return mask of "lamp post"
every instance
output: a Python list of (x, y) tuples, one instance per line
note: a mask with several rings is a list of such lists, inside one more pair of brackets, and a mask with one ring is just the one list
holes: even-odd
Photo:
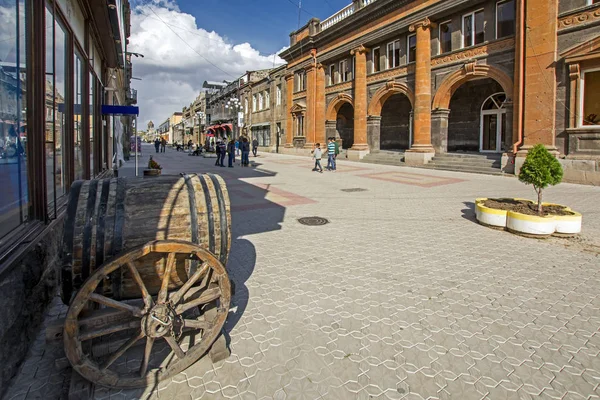
[[(234, 117), (234, 124), (236, 128), (239, 128), (237, 121), (238, 117), (238, 113), (241, 108), (241, 103), (239, 99), (237, 98), (231, 97), (227, 102), (225, 106), (225, 108), (226, 108), (230, 110), (230, 114), (233, 113)], [(233, 133), (234, 138), (235, 140), (238, 136), (239, 138), (239, 129), (235, 129)]]

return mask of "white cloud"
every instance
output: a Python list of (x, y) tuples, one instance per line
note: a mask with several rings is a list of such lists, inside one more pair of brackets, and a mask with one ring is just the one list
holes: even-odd
[(175, 0), (152, 0), (136, 6), (132, 11), (131, 22), (131, 34), (128, 51), (143, 53), (144, 58), (133, 58), (133, 73), (135, 77), (141, 77), (142, 81), (132, 80), (132, 87), (138, 90), (138, 105), (140, 109), (140, 126), (145, 126), (149, 120), (153, 120), (156, 126), (173, 112), (178, 111), (193, 101), (201, 89), (202, 83), (206, 80), (220, 81), (236, 79), (247, 71), (267, 68), (284, 63), (275, 53), (271, 55), (262, 55), (248, 43), (232, 43), (214, 31), (210, 32), (198, 27), (194, 16), (181, 12)]

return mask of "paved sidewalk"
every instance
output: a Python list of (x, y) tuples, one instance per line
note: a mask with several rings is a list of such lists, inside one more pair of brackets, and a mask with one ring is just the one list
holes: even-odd
[[(534, 197), (534, 190), (513, 178), (364, 164), (340, 160), (337, 172), (314, 173), (309, 158), (268, 154), (251, 159), (254, 168), (215, 168), (214, 161), (172, 151), (154, 155), (166, 173), (219, 172), (227, 182), (232, 204), (232, 245), (228, 269), (237, 287), (232, 309), (225, 326), (231, 337), (232, 357), (214, 366), (204, 359), (174, 378), (146, 390), (120, 391), (96, 388), (96, 399), (402, 399), (600, 399), (600, 187), (565, 184), (547, 189), (544, 200), (567, 204), (584, 215), (584, 233), (576, 239), (528, 239), (481, 226), (474, 221), (473, 202), (476, 197)], [(5, 399), (59, 398), (68, 386), (68, 371), (55, 368), (54, 359), (61, 356), (61, 346), (45, 345), (43, 330)], [(316, 227), (300, 225), (296, 219), (308, 216), (326, 217), (331, 223)], [(48, 321), (67, 310), (58, 304), (49, 312)], [(120, 174), (132, 176), (131, 161)], [(139, 165), (147, 164), (147, 152)]]

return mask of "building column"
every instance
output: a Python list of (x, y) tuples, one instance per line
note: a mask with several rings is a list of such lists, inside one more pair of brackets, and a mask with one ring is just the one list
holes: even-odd
[(427, 164), (432, 158), (436, 154), (431, 142), (431, 46), (430, 28), (436, 27), (427, 17), (425, 19), (410, 26), (409, 30), (416, 33), (416, 55), (415, 78), (415, 93), (414, 116), (413, 143), (410, 149), (405, 152), (405, 162), (410, 165)]
[(432, 112), (431, 121), (432, 145), (436, 153), (447, 153), (448, 137), (448, 122), (450, 111), (449, 109), (437, 109)]
[(543, 144), (551, 151), (558, 154), (555, 144), (556, 77), (555, 66), (557, 50), (557, 24), (548, 21), (556, 21), (558, 17), (558, 2), (548, 2), (544, 0), (529, 0), (524, 3), (525, 10), (524, 49), (525, 66), (524, 71), (523, 94), (523, 145), (517, 153), (517, 157), (515, 161), (516, 173), (518, 173), (528, 151), (537, 144)]
[(325, 123), (325, 131), (326, 137), (334, 137), (337, 141), (338, 136), (337, 133), (337, 121), (333, 120), (327, 120)]
[(317, 68), (315, 64), (310, 64), (305, 67), (306, 75), (306, 107), (305, 126), (304, 130), (305, 134), (305, 141), (304, 148), (312, 149), (313, 146), (316, 142), (316, 110), (317, 106), (316, 101), (316, 79), (317, 75), (316, 72)]
[(367, 112), (368, 108), (367, 93), (367, 68), (366, 57), (369, 50), (363, 46), (360, 46), (350, 52), (355, 56), (354, 81), (354, 142), (352, 147), (348, 153), (349, 158), (354, 159), (360, 159), (369, 153), (369, 146), (367, 142)]
[[(284, 148), (293, 148), (293, 141), (294, 119), (291, 110), (293, 103), (294, 73), (289, 73), (285, 75), (286, 85), (286, 102), (285, 106), (286, 114), (286, 129), (285, 136), (286, 138)], [(249, 107), (251, 113), (251, 103)]]
[(369, 148), (371, 152), (374, 152), (380, 150), (380, 132), (381, 116), (377, 116), (369, 115), (367, 119), (367, 135)]
[(315, 103), (316, 107), (315, 114), (315, 137), (317, 142), (326, 143), (326, 138), (330, 136), (326, 134), (326, 124), (325, 120), (326, 116), (325, 80), (325, 69), (322, 64), (318, 64), (316, 70), (316, 86)]

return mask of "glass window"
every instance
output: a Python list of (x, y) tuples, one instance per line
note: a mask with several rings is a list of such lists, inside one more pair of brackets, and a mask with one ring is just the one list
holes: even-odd
[(95, 176), (97, 168), (95, 168), (94, 157), (97, 151), (96, 145), (97, 147), (95, 128), (95, 104), (96, 106), (95, 97), (95, 78), (94, 74), (90, 72), (89, 77), (89, 122), (90, 152), (90, 176), (93, 177)]
[(485, 25), (483, 9), (470, 14), (463, 16), (463, 47), (467, 47), (483, 43), (485, 40), (485, 36), (484, 31)]
[(269, 91), (265, 91), (265, 108), (270, 108), (270, 93)]
[(276, 105), (281, 105), (282, 95), (281, 85), (277, 85), (276, 90)]
[(335, 70), (336, 65), (335, 64), (331, 64), (329, 67), (329, 84), (332, 85), (337, 83), (336, 76), (336, 68)]
[(497, 23), (496, 32), (496, 37), (501, 38), (515, 34), (515, 0), (508, 0), (497, 3), (496, 18)]
[(416, 35), (414, 34), (409, 36), (408, 37), (407, 41), (408, 55), (408, 63), (412, 62), (416, 60)]
[(261, 110), (263, 109), (263, 95), (264, 94), (260, 93), (258, 95), (258, 109)]
[(439, 53), (441, 54), (452, 51), (452, 44), (451, 40), (452, 36), (452, 26), (451, 21), (447, 21), (439, 24)]
[(380, 61), (380, 48), (378, 47), (373, 49), (372, 54), (372, 66), (373, 64), (372, 71), (373, 73), (381, 71), (380, 70), (380, 66), (381, 68)]
[(252, 111), (255, 112), (256, 112), (257, 108), (257, 96), (255, 95), (253, 95), (252, 101), (253, 99), (252, 107)]
[(587, 71), (583, 73), (582, 83), (583, 92), (581, 98), (583, 111), (581, 125), (587, 126), (594, 125), (600, 125), (600, 71)]
[(83, 131), (82, 127), (83, 95), (83, 67), (82, 56), (76, 51), (74, 55), (73, 91), (74, 105), (74, 179), (76, 180), (84, 178), (83, 160)]
[(345, 82), (348, 81), (349, 77), (348, 61), (346, 60), (342, 60), (339, 64), (339, 66), (341, 82)]
[(0, 8), (4, 17), (0, 31), (0, 102), (0, 238), (4, 237), (14, 229), (28, 220), (28, 209), (29, 199), (28, 194), (27, 145), (26, 104), (26, 42), (25, 38), (26, 26), (25, 17), (26, 13), (24, 0), (2, 0)]

